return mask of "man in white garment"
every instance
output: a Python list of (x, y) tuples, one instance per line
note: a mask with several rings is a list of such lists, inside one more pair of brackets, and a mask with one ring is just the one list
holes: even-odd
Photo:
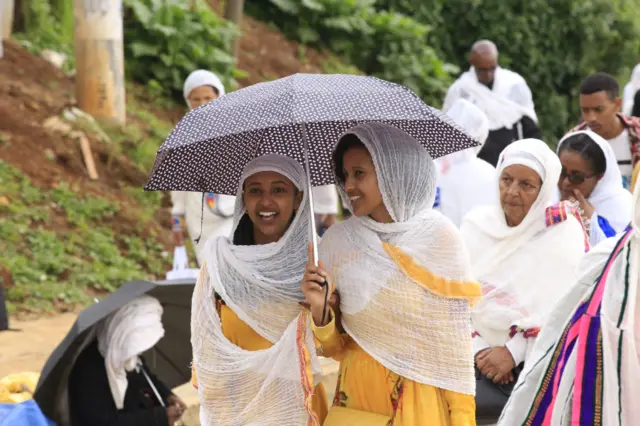
[[(213, 236), (229, 236), (232, 230), (233, 222), (233, 215), (236, 197), (227, 195), (209, 193), (172, 191), (171, 195), (172, 207), (172, 227), (175, 247), (184, 246), (185, 234), (184, 236), (185, 227), (193, 243), (199, 266), (203, 258), (203, 251), (207, 239)], [(191, 73), (185, 81), (183, 91), (184, 98), (190, 110), (212, 101), (225, 94), (225, 87), (216, 75), (206, 70), (198, 70)], [(199, 238), (198, 243), (194, 241)]]
[(498, 63), (499, 53), (495, 44), (488, 40), (480, 40), (473, 44), (469, 59), (470, 69), (462, 74), (449, 89), (444, 102), (443, 111), (447, 112), (458, 99), (462, 98), (476, 105), (488, 118), (490, 132), (486, 144), (478, 156), (495, 166), (499, 155), (504, 148), (513, 141), (525, 138), (541, 138), (541, 134), (537, 124), (537, 118), (531, 92), (524, 78), (515, 72), (499, 67)]
[(626, 189), (630, 189), (633, 168), (640, 158), (640, 119), (626, 116), (620, 112), (622, 100), (619, 96), (620, 88), (615, 78), (608, 74), (600, 72), (591, 75), (584, 79), (580, 88), (580, 96), (579, 100), (583, 122), (570, 132), (589, 129), (609, 141), (615, 153), (622, 177), (622, 184)]

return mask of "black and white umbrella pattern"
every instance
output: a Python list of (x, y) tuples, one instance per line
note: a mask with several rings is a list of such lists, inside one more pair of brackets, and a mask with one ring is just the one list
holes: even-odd
[(268, 154), (288, 155), (305, 165), (305, 146), (307, 141), (311, 184), (315, 186), (335, 183), (330, 166), (331, 152), (341, 134), (360, 123), (373, 121), (391, 124), (407, 132), (420, 142), (434, 158), (479, 145), (445, 114), (427, 105), (406, 87), (373, 77), (345, 75), (296, 74), (275, 81), (256, 84), (233, 92), (187, 113), (180, 121), (159, 150), (146, 190), (166, 190), (207, 192), (235, 195), (243, 168), (253, 158)]

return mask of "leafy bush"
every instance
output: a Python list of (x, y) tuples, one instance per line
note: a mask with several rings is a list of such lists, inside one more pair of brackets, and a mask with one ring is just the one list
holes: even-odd
[(434, 50), (427, 42), (430, 31), (429, 27), (407, 16), (391, 11), (378, 11), (374, 8), (376, 0), (271, 0), (267, 2), (260, 0), (254, 0), (247, 3), (247, 12), (261, 20), (274, 22), (288, 37), (317, 47), (330, 49), (351, 64), (367, 74), (376, 76), (408, 86), (429, 103), (439, 105), (450, 82), (450, 72), (455, 70), (441, 61)]
[(198, 1), (193, 9), (185, 0), (124, 0), (125, 12), (125, 47), (126, 71), (130, 77), (147, 85), (149, 89), (159, 94), (168, 93), (178, 99), (182, 99), (182, 88), (185, 79), (190, 72), (202, 68), (215, 72), (225, 84), (234, 83), (234, 69), (235, 59), (230, 53), (231, 42), (237, 33), (236, 28), (230, 23), (219, 17), (207, 6)]
[(606, 0), (575, 1), (569, 0), (533, 0), (525, 2), (506, 2), (501, 0), (425, 0), (418, 2), (408, 0), (377, 0), (377, 7), (411, 14), (416, 19), (429, 24), (433, 29), (428, 36), (439, 54), (448, 61), (466, 69), (469, 48), (477, 39), (486, 38), (493, 40), (500, 50), (500, 65), (523, 74), (532, 90), (541, 126), (547, 142), (553, 145), (561, 135), (579, 121), (578, 94), (580, 82), (585, 76), (596, 71), (605, 71), (619, 77), (622, 86), (628, 78), (628, 66), (634, 63), (640, 50), (640, 22), (637, 18), (640, 1)]

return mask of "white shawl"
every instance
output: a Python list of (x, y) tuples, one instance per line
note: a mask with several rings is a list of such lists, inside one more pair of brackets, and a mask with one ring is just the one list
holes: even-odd
[(473, 66), (469, 71), (463, 73), (449, 89), (443, 105), (443, 111), (447, 112), (458, 98), (463, 98), (474, 104), (483, 111), (489, 120), (490, 130), (496, 130), (502, 128), (510, 129), (526, 115), (537, 123), (537, 118), (531, 92), (524, 79), (517, 73), (498, 67), (496, 70), (492, 90), (479, 82)]
[(478, 107), (463, 99), (458, 99), (447, 113), (455, 122), (459, 124), (476, 140), (480, 142), (480, 146), (453, 153), (435, 161), (439, 170), (438, 185), (439, 198), (437, 209), (459, 227), (465, 215), (475, 207), (494, 203), (495, 194), (495, 167), (476, 156), (486, 141), (489, 131), (489, 125), (485, 114)]
[(116, 406), (119, 410), (123, 408), (126, 391), (128, 386), (127, 373), (133, 370), (137, 367), (140, 355), (154, 346), (164, 335), (164, 329), (161, 321), (163, 309), (157, 299), (145, 295), (133, 300), (110, 315), (98, 325), (97, 330), (98, 349), (105, 360), (105, 366), (112, 395)]
[[(498, 200), (493, 206), (476, 208), (464, 219), (461, 230), (469, 251), (474, 277), (482, 283), (484, 297), (472, 312), (473, 326), (483, 339), (492, 346), (502, 346), (509, 340), (511, 327), (515, 325), (520, 332), (535, 329), (541, 326), (554, 301), (561, 297), (575, 278), (575, 269), (585, 250), (586, 237), (579, 219), (570, 214), (562, 222), (548, 226), (547, 219), (548, 211), (560, 172), (560, 161), (542, 140), (526, 139), (510, 144), (502, 153), (498, 162), (497, 177), (506, 165), (520, 164), (536, 168), (542, 167), (543, 183), (538, 196), (520, 225), (513, 227), (507, 225), (504, 212)], [(495, 187), (498, 192), (497, 181)]]
[[(300, 285), (307, 259), (306, 245), (309, 240), (309, 208), (308, 194), (304, 193), (300, 207), (283, 237), (278, 242), (261, 245), (234, 245), (230, 238), (220, 237), (210, 240), (207, 244), (206, 260), (193, 294), (191, 327), (195, 369), (201, 406), (200, 420), (203, 425), (225, 425), (272, 424), (297, 426), (317, 421), (310, 413), (311, 396), (314, 386), (312, 373), (321, 373), (307, 316), (298, 303), (304, 300)], [(306, 178), (300, 164), (290, 158), (277, 155), (266, 155), (252, 160), (244, 169), (238, 190), (234, 222), (234, 232), (246, 212), (242, 195), (242, 186), (247, 177), (262, 171), (274, 171), (288, 178), (302, 192), (305, 187)], [(266, 350), (246, 351), (228, 341), (223, 332), (213, 293), (218, 294), (233, 312), (256, 332), (274, 345)]]
[[(320, 256), (340, 295), (342, 323), (348, 334), (370, 355), (388, 369), (405, 378), (444, 389), (474, 395), (475, 381), (473, 369), (469, 305), (469, 300), (479, 296), (479, 287), (471, 278), (467, 254), (457, 229), (439, 213), (431, 209), (435, 195), (436, 169), (427, 152), (409, 135), (388, 125), (370, 123), (358, 126), (346, 133), (357, 135), (371, 153), (383, 201), (394, 221), (387, 225), (366, 217), (354, 217), (329, 229), (319, 247)], [(338, 190), (351, 211), (351, 205), (341, 184)]]
[[(640, 416), (640, 406), (637, 399), (640, 392), (640, 292), (638, 288), (640, 281), (640, 185), (636, 185), (634, 196), (634, 212), (632, 224), (633, 231), (613, 262), (604, 289), (600, 314), (603, 357), (603, 377), (601, 426), (625, 426), (636, 424)], [(561, 338), (580, 306), (592, 296), (596, 284), (621, 237), (607, 240), (593, 249), (582, 261), (579, 268), (582, 274), (570, 291), (554, 308), (532, 351), (531, 362), (525, 366), (512, 395), (501, 416), (499, 426), (522, 426), (532, 424), (527, 419), (536, 415), (539, 398), (545, 376), (555, 368), (554, 355), (561, 346)], [(558, 391), (550, 416), (544, 424), (550, 426), (570, 426), (574, 404), (576, 369), (576, 351), (574, 348), (559, 379)]]
[[(598, 182), (588, 198), (589, 203), (594, 207), (595, 213), (591, 221), (591, 233), (590, 240), (592, 247), (607, 238), (597, 225), (597, 215), (606, 219), (616, 232), (622, 232), (630, 222), (632, 205), (632, 194), (622, 186), (622, 178), (613, 149), (609, 143), (604, 138), (589, 130), (568, 133), (558, 142), (557, 152), (559, 153), (562, 145), (568, 137), (577, 134), (586, 134), (600, 147), (606, 157), (606, 171), (604, 175)], [(560, 200), (560, 194), (556, 187), (554, 198), (555, 202)]]
[(640, 64), (637, 64), (633, 69), (631, 75), (630, 81), (626, 84), (623, 90), (623, 100), (622, 113), (628, 116), (631, 115), (634, 104), (634, 99), (636, 94), (640, 88)]

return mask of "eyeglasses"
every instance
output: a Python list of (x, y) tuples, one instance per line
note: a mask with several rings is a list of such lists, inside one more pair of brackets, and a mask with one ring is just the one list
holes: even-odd
[(567, 173), (566, 169), (562, 168), (560, 175), (560, 179), (561, 181), (567, 178), (571, 184), (578, 185), (582, 184), (585, 180), (596, 176), (596, 174), (589, 175), (579, 172), (575, 172)]

